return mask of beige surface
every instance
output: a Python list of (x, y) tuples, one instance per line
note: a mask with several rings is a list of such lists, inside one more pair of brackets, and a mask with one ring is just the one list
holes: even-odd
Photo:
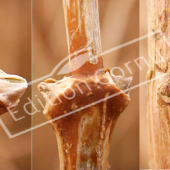
[[(30, 0), (0, 0), (0, 18), (1, 22), (0, 29), (0, 68), (7, 72), (20, 75), (26, 78), (29, 82), (31, 78), (31, 16), (31, 5)], [(57, 0), (34, 0), (33, 7), (34, 32), (33, 37), (33, 46), (32, 75), (33, 79), (38, 78), (47, 74), (68, 54), (67, 49), (64, 20), (64, 16), (61, 1)], [(104, 51), (131, 40), (135, 38), (139, 37), (139, 2), (136, 0), (105, 0), (99, 0), (102, 42), (102, 47)], [(139, 89), (131, 90), (131, 102), (127, 109), (121, 116), (117, 124), (113, 135), (111, 147), (110, 161), (112, 169), (121, 170), (125, 170), (129, 169), (134, 170), (138, 169), (139, 165)], [(9, 139), (1, 127), (0, 130), (0, 169), (5, 170), (31, 170), (31, 137), (29, 133), (13, 139)], [(54, 133), (49, 124), (33, 131), (33, 152), (32, 156), (33, 164), (33, 170), (59, 170), (57, 145)], [(119, 66), (125, 70), (124, 63), (139, 57), (139, 43), (134, 44), (111, 53), (104, 56), (104, 60), (105, 68)], [(140, 140), (141, 144), (140, 152), (141, 168), (147, 168), (146, 145), (146, 113), (144, 108), (141, 115), (140, 135), (145, 136)], [(28, 115), (20, 124), (13, 122), (9, 114), (5, 114), (2, 118), (7, 124), (13, 134), (31, 126), (31, 119)], [(39, 110), (33, 117), (33, 126), (46, 121), (41, 111), (43, 110), (37, 100), (38, 98), (44, 103), (43, 99), (37, 89), (37, 83), (33, 87), (33, 99), (34, 103)], [(16, 118), (25, 115), (23, 108), (23, 104), (28, 101), (27, 97), (30, 96), (30, 91), (30, 86), (18, 108), (22, 111), (16, 114)], [(138, 77), (139, 75), (137, 66), (132, 63), (131, 68), (135, 78), (133, 83), (138, 85), (139, 81)], [(145, 100), (142, 96), (142, 107), (146, 108)], [(60, 79), (64, 76), (58, 76), (54, 74), (53, 78)], [(126, 77), (130, 75), (126, 69)], [(144, 88), (142, 93), (147, 94)], [(146, 12), (143, 18), (146, 20)], [(146, 30), (146, 24), (142, 29)], [(147, 4), (143, 4), (145, 9)], [(144, 47), (146, 47), (146, 42), (144, 42)]]
[[(149, 168), (149, 164), (148, 159), (149, 159), (148, 154), (148, 140), (147, 119), (147, 96), (146, 89), (147, 91), (146, 85), (140, 87), (140, 168), (143, 169), (147, 169)], [(147, 0), (140, 0), (140, 36), (146, 35), (148, 31), (147, 26), (147, 21), (148, 23), (147, 16)], [(147, 52), (148, 39), (143, 39), (145, 40), (140, 41), (140, 56), (143, 56), (146, 60), (147, 62), (148, 58), (148, 50)], [(140, 81), (141, 83), (145, 81), (146, 79), (146, 74), (148, 69), (147, 65), (143, 62), (140, 63), (144, 71), (143, 70), (140, 74)]]
[[(30, 18), (31, 10), (30, 1), (27, 0), (23, 1), (4, 0), (0, 0), (0, 23), (1, 21), (0, 28), (0, 69), (1, 69), (8, 73), (20, 75), (30, 81), (31, 79), (31, 29), (30, 31), (31, 25)], [(31, 137), (30, 133), (11, 139), (7, 135), (4, 130), (0, 126), (0, 170), (31, 170), (31, 165), (30, 163), (31, 159), (30, 155), (31, 151)], [(23, 111), (23, 104), (27, 101), (27, 97), (30, 97), (31, 93), (30, 86), (22, 98), (20, 104), (16, 107), (15, 111), (19, 112), (15, 114), (16, 118), (20, 117), (25, 116), (25, 119), (21, 120), (22, 121), (15, 122), (11, 115), (7, 113), (1, 116), (3, 121), (12, 134), (16, 134), (16, 133), (28, 128), (31, 126), (30, 120), (30, 116), (27, 116)]]

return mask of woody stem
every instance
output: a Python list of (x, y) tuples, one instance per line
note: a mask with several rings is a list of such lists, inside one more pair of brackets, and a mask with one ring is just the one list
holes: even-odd
[(67, 36), (68, 49), (70, 57), (70, 67), (71, 75), (74, 77), (79, 77), (77, 78), (93, 76), (96, 72), (98, 70), (103, 68), (103, 63), (102, 58), (100, 55), (102, 50), (101, 49), (101, 43), (100, 28), (99, 19), (98, 0), (63, 0), (64, 9), (66, 26)]

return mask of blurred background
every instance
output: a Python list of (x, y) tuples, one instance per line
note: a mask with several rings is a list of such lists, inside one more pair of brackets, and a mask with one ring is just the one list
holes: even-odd
[[(6, 72), (12, 74), (16, 74), (26, 78), (28, 82), (31, 81), (31, 16), (31, 4), (29, 0), (0, 0), (0, 62), (0, 68)], [(0, 129), (0, 170), (31, 170), (31, 133), (29, 132), (21, 136), (14, 138), (9, 138), (1, 126)], [(28, 101), (27, 97), (31, 97), (31, 88), (30, 86), (22, 98), (19, 106), (12, 110), (16, 119), (23, 118), (23, 119), (19, 121), (15, 121), (10, 114), (6, 113), (7, 114), (1, 116), (2, 120), (7, 127), (11, 134), (13, 135), (31, 127), (31, 117), (23, 112), (23, 105)], [(32, 107), (29, 106), (27, 108), (29, 112)]]
[[(59, 62), (68, 55), (67, 48), (66, 35), (63, 8), (61, 0), (25, 0), (0, 0), (0, 38), (0, 68), (6, 72), (23, 76), (30, 82), (32, 80), (38, 80), (28, 87), (27, 91), (21, 99), (19, 106), (13, 110), (16, 118), (24, 118), (18, 121), (14, 121), (11, 115), (7, 113), (1, 117), (2, 120), (9, 130), (12, 135), (17, 134), (31, 127), (35, 127), (46, 121), (43, 115), (43, 106), (45, 103), (41, 95), (37, 90), (37, 86), (42, 81), (37, 79), (49, 74)], [(141, 86), (140, 88), (136, 88), (131, 91), (131, 101), (128, 107), (120, 117), (117, 123), (112, 137), (110, 153), (110, 160), (111, 170), (127, 170), (148, 169), (147, 130), (146, 97), (146, 86)], [(0, 170), (59, 170), (59, 164), (57, 142), (52, 128), (48, 124), (32, 131), (11, 139), (7, 135), (4, 130), (0, 126)], [(99, 0), (102, 48), (103, 52), (147, 34), (147, 7), (146, 0)], [(142, 55), (147, 59), (147, 40), (146, 38), (141, 41), (137, 41), (104, 56), (103, 56), (105, 68), (121, 67), (124, 71), (126, 77), (133, 76), (134, 80), (132, 86), (137, 85), (141, 82), (145, 81), (145, 77), (147, 70), (146, 65), (137, 58)], [(58, 80), (63, 78), (64, 74), (58, 75), (59, 70), (65, 65), (61, 65), (51, 77)], [(133, 61), (138, 61), (143, 70), (140, 70), (138, 65)], [(27, 113), (24, 112), (23, 107), (26, 103)], [(129, 63), (130, 72), (125, 65)]]

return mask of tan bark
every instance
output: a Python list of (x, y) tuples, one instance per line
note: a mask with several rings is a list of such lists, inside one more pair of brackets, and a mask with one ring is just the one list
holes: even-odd
[[(150, 168), (165, 169), (170, 169), (170, 106), (170, 63), (170, 48), (169, 44), (170, 36), (170, 0), (148, 0), (149, 24), (149, 32), (160, 31), (162, 33), (157, 33), (153, 36), (149, 38), (149, 51), (150, 65), (150, 69), (147, 75), (148, 80), (152, 80), (148, 85), (148, 117), (149, 135), (150, 157)], [(152, 81), (153, 78), (156, 78), (156, 80)]]

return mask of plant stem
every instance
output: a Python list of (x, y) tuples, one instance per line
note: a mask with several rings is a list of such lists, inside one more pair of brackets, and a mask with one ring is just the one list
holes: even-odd
[[(150, 169), (170, 169), (170, 110), (170, 74), (169, 76), (170, 69), (169, 64), (170, 60), (169, 56), (170, 56), (169, 40), (170, 32), (170, 25), (169, 21), (170, 11), (170, 0), (149, 0), (149, 6), (148, 10), (149, 16), (149, 32), (159, 31), (159, 29), (162, 33), (158, 33), (153, 36), (149, 38), (149, 53), (153, 60), (150, 59), (150, 65), (151, 67), (147, 75), (148, 80), (152, 80), (148, 85), (148, 114), (149, 136), (150, 160)], [(159, 78), (156, 80), (152, 81), (153, 78)], [(161, 76), (161, 78), (158, 77)]]
[(101, 47), (100, 24), (99, 23), (98, 0), (63, 0), (64, 9), (65, 13), (66, 28), (67, 32), (67, 36), (68, 48), (70, 56), (70, 70), (73, 77), (86, 77), (95, 75), (95, 72), (100, 69), (103, 68), (103, 63), (102, 58), (100, 55), (102, 51)]
[[(56, 134), (58, 145), (60, 161), (60, 170), (108, 170), (109, 165), (108, 161), (111, 136), (115, 125), (119, 116), (127, 106), (130, 100), (128, 95), (126, 94), (117, 87), (113, 81), (109, 72), (105, 73), (104, 74), (102, 57), (100, 56), (101, 52), (100, 27), (99, 25), (98, 0), (63, 0), (66, 21), (67, 37), (70, 59), (70, 68), (72, 77), (64, 80), (60, 83), (58, 83), (52, 79), (47, 80), (39, 85), (38, 88), (43, 95), (46, 101), (46, 106), (44, 112), (45, 116), (50, 122)], [(64, 118), (53, 121), (52, 120), (57, 118), (61, 116)], [(123, 87), (121, 82), (117, 81), (117, 83)], [(97, 70), (103, 70), (96, 74)], [(116, 95), (113, 97), (108, 99), (111, 95)], [(128, 88), (129, 78), (127, 85)]]

